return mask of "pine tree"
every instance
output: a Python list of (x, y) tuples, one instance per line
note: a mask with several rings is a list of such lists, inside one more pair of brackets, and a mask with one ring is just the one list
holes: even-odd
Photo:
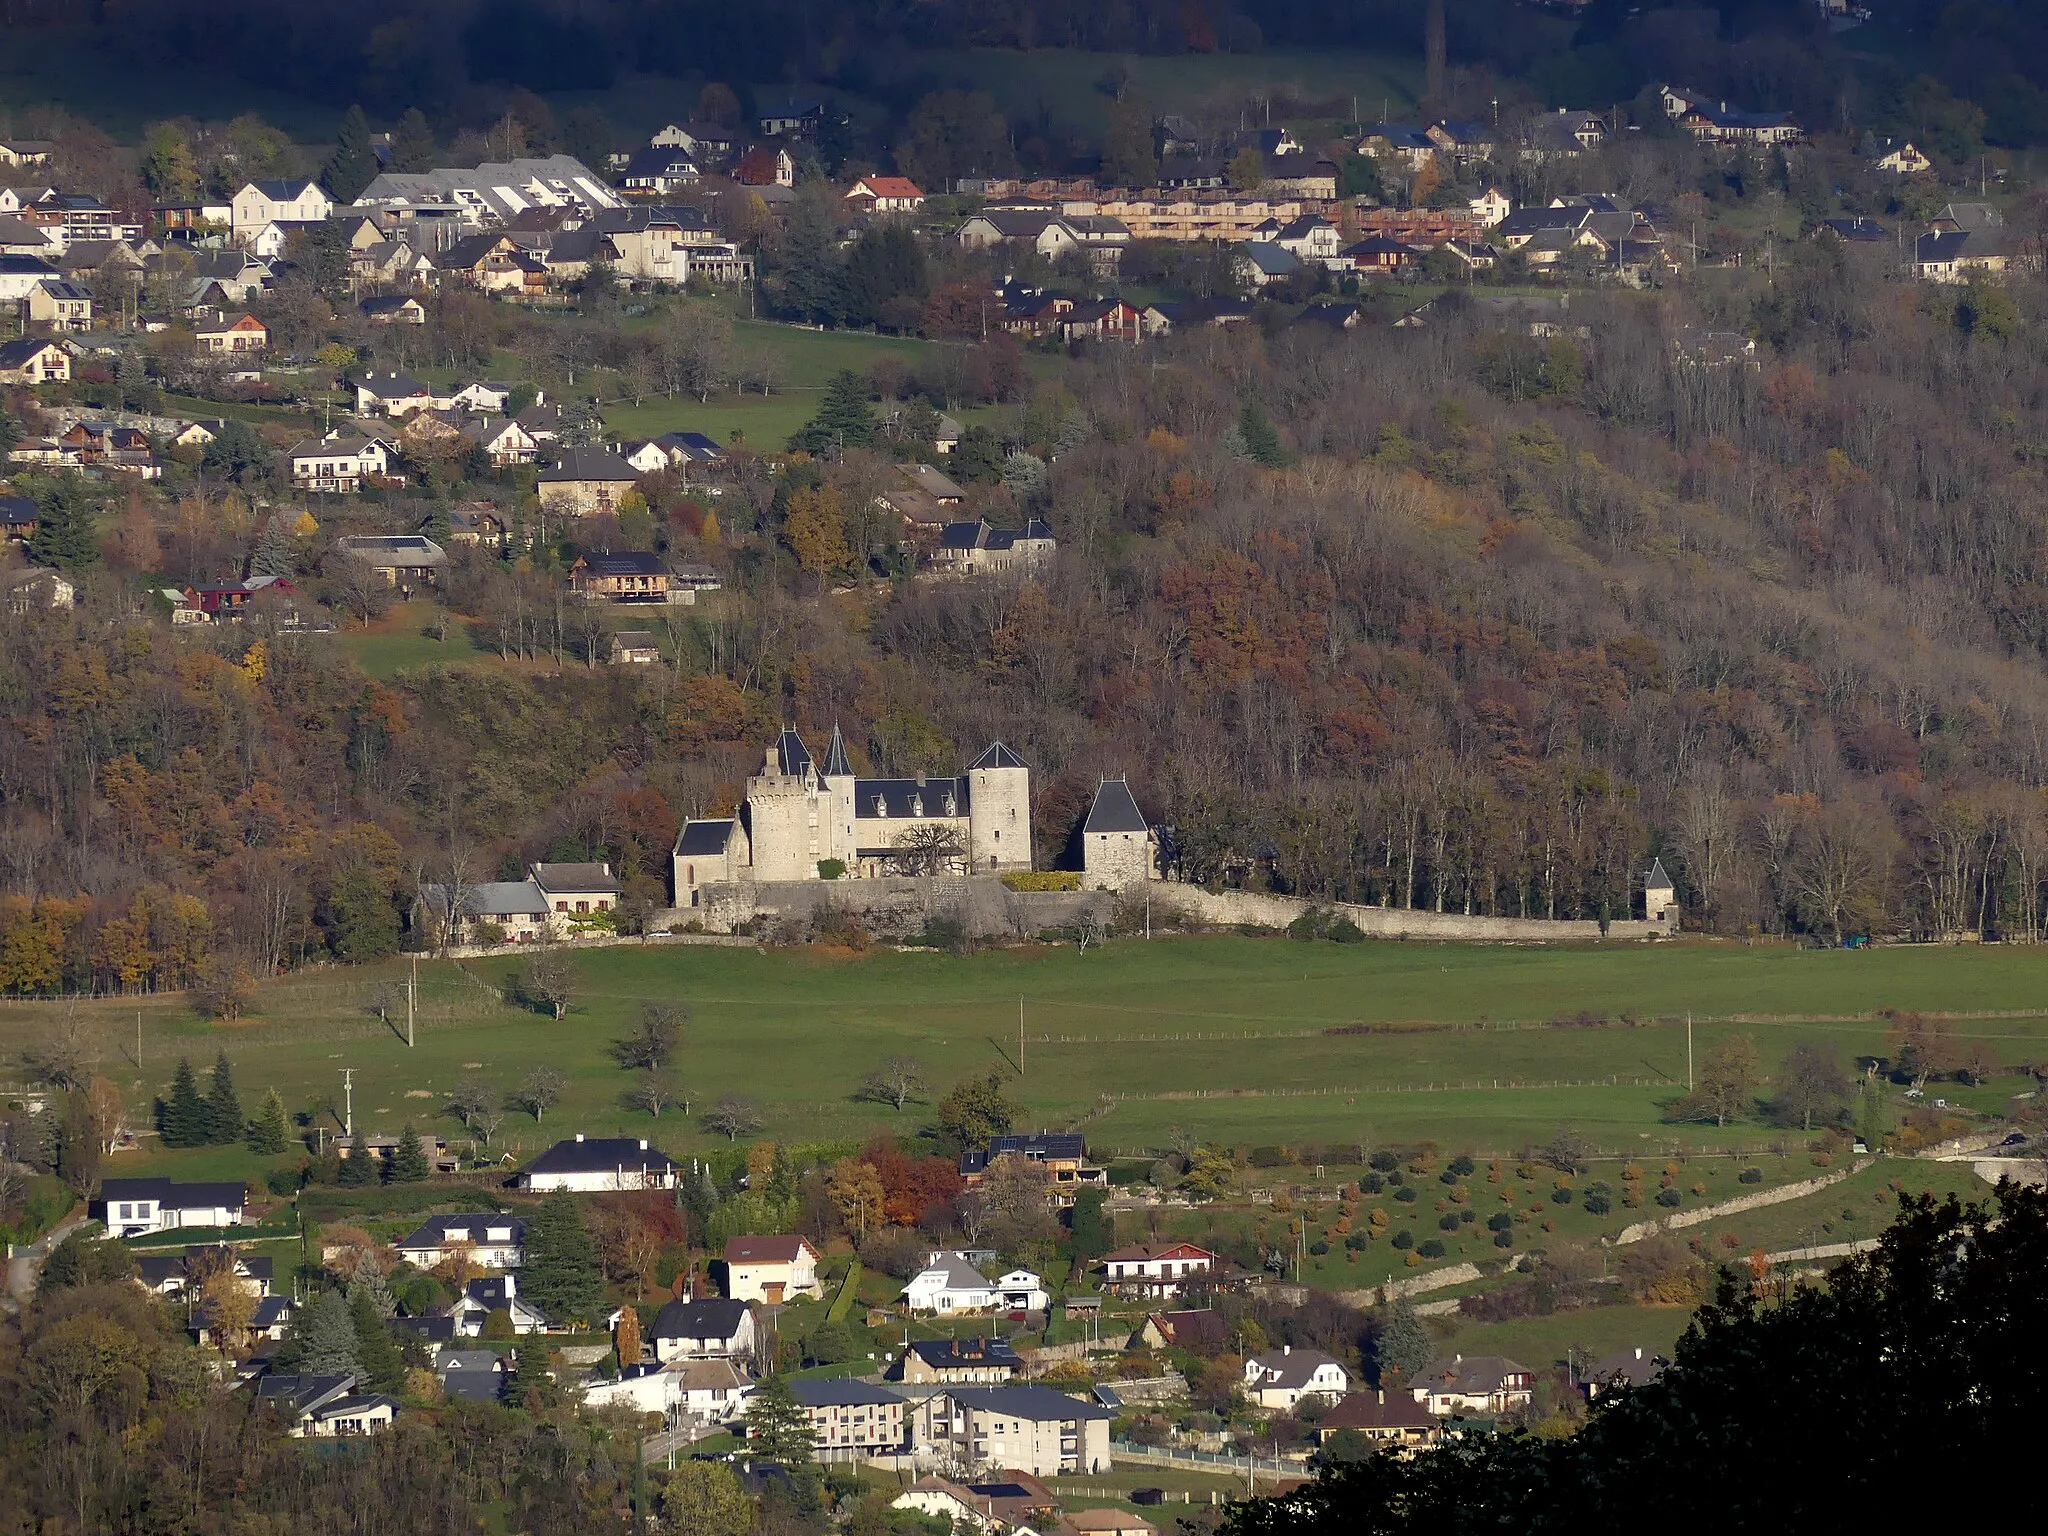
[(391, 1182), (419, 1182), (429, 1177), (431, 1168), (423, 1148), (421, 1139), (413, 1125), (409, 1121), (403, 1128), (401, 1139), (390, 1166), (389, 1177)]
[(518, 1294), (554, 1322), (589, 1321), (598, 1315), (602, 1305), (602, 1279), (594, 1245), (584, 1226), (575, 1201), (561, 1193), (551, 1196), (527, 1222)]
[(415, 107), (407, 110), (398, 120), (393, 129), (387, 168), (394, 172), (415, 173), (433, 169), (438, 155), (438, 148), (433, 131), (422, 111)]
[(361, 1371), (360, 1390), (395, 1391), (403, 1382), (404, 1366), (402, 1357), (367, 1288), (359, 1286), (353, 1290), (348, 1306), (357, 1359)]
[(322, 171), (320, 179), (329, 193), (340, 203), (352, 203), (379, 173), (381, 169), (372, 144), (372, 132), (361, 106), (351, 106), (342, 121), (337, 137), (335, 149)]
[(790, 440), (791, 449), (818, 454), (850, 447), (866, 447), (873, 443), (876, 429), (868, 399), (868, 386), (860, 376), (850, 370), (842, 370), (829, 382), (817, 413)]
[(1286, 462), (1286, 452), (1276, 430), (1257, 402), (1248, 401), (1243, 408), (1238, 424), (1238, 429), (1244, 443), (1246, 456), (1263, 465), (1276, 468)]
[(361, 1375), (362, 1365), (354, 1318), (349, 1303), (338, 1291), (323, 1292), (306, 1306), (299, 1329), (296, 1368), (300, 1373), (316, 1375), (346, 1373)]
[(229, 1145), (241, 1140), (246, 1130), (245, 1119), (232, 1079), (229, 1061), (223, 1049), (217, 1056), (205, 1110), (206, 1142), (217, 1145)]
[(1431, 1342), (1412, 1306), (1406, 1300), (1396, 1300), (1381, 1319), (1373, 1353), (1381, 1387), (1385, 1389), (1396, 1381), (1403, 1385), (1409, 1383), (1427, 1367), (1433, 1352)]
[(792, 318), (816, 324), (835, 324), (845, 315), (846, 299), (843, 263), (835, 221), (829, 208), (811, 198), (798, 201), (783, 238), (778, 307)]
[(808, 1416), (797, 1401), (786, 1379), (780, 1373), (763, 1378), (749, 1399), (745, 1413), (747, 1439), (763, 1458), (791, 1467), (808, 1465), (813, 1461), (814, 1439)]
[(209, 1121), (207, 1104), (199, 1091), (196, 1076), (187, 1057), (180, 1057), (169, 1098), (158, 1102), (158, 1123), (162, 1144), (168, 1147), (188, 1147), (202, 1145), (208, 1140)]
[(377, 1181), (372, 1155), (359, 1137), (346, 1144), (347, 1155), (340, 1158), (336, 1181), (340, 1186), (361, 1187)]
[(553, 1405), (557, 1395), (546, 1348), (537, 1342), (521, 1346), (515, 1353), (513, 1372), (505, 1393), (506, 1401), (535, 1413)]
[(297, 551), (294, 541), (274, 517), (266, 526), (251, 557), (249, 575), (291, 578), (297, 574)]
[(64, 476), (37, 490), (38, 526), (28, 545), (37, 563), (67, 570), (80, 570), (98, 561), (94, 501), (76, 476)]
[(273, 1156), (284, 1152), (289, 1140), (290, 1123), (283, 1101), (273, 1087), (267, 1092), (261, 1109), (249, 1127), (248, 1143), (251, 1151), (260, 1155)]

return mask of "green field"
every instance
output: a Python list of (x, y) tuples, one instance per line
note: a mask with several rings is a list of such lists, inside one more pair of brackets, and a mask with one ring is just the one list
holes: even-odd
[(339, 633), (338, 642), (371, 677), (385, 681), (408, 669), (445, 665), (490, 654), (478, 648), (469, 626), (457, 620), (449, 622), (445, 642), (428, 631), (430, 626), (438, 624), (441, 610), (432, 602), (415, 601), (396, 604), (367, 628), (350, 628)]

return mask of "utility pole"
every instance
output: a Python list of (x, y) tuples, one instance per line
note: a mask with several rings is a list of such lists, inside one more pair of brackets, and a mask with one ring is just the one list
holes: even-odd
[(408, 980), (407, 995), (407, 1043), (409, 1048), (415, 1047), (415, 1020), (417, 977), (417, 956), (412, 959), (411, 973)]
[(352, 1069), (343, 1069), (345, 1097), (344, 1124), (344, 1134), (353, 1141), (352, 1103)]
[(136, 1040), (135, 1063), (139, 1070), (142, 1064), (142, 1012), (138, 1009), (136, 1016)]
[(1688, 1092), (1694, 1091), (1694, 1071), (1692, 1017), (1688, 1012), (1687, 1017), (1687, 1035), (1686, 1039), (1687, 1061), (1687, 1080)]
[(1020, 1078), (1024, 1075), (1025, 1067), (1024, 1001), (1023, 995), (1020, 994), (1018, 1001), (1018, 1067)]

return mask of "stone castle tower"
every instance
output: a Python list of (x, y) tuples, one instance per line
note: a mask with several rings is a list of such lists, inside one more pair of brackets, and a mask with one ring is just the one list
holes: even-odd
[(970, 867), (977, 874), (1032, 869), (1029, 770), (1020, 757), (1000, 742), (995, 742), (970, 764), (968, 770), (968, 850)]

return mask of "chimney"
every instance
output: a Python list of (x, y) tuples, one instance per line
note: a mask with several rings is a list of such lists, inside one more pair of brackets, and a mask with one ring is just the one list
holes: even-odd
[(1636, 1347), (1634, 1353), (1636, 1360), (1641, 1360), (1643, 1357), (1643, 1351), (1641, 1347)]
[(640, 1139), (639, 1144), (639, 1149), (643, 1152), (649, 1150), (649, 1142), (645, 1139)]
[(1291, 1345), (1287, 1344), (1283, 1344), (1283, 1356), (1291, 1355)]
[(585, 1138), (583, 1133), (576, 1133), (574, 1140), (579, 1143), (583, 1142)]

